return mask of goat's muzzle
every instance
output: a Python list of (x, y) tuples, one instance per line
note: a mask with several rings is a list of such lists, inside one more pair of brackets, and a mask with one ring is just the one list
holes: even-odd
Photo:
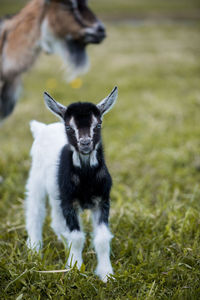
[(106, 37), (106, 33), (104, 25), (101, 23), (96, 24), (98, 25), (91, 27), (93, 28), (86, 28), (84, 31), (83, 41), (85, 45), (90, 44), (88, 43), (98, 44), (102, 42), (105, 38)]
[(91, 153), (93, 149), (92, 141), (91, 138), (81, 138), (79, 141), (78, 145), (80, 153), (86, 155)]
[(79, 74), (84, 73), (87, 69), (88, 64), (86, 63), (88, 62), (87, 57), (86, 48), (88, 44), (97, 44), (101, 43), (106, 36), (105, 29), (102, 23), (99, 22), (95, 25), (91, 27), (87, 27), (83, 29), (79, 32), (78, 36), (72, 37), (74, 36), (68, 35), (66, 37), (66, 45), (68, 50), (69, 58), (70, 63), (73, 67), (72, 71), (77, 69), (76, 75)]

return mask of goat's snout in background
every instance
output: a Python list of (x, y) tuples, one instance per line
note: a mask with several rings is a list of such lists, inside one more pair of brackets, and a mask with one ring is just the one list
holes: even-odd
[(97, 22), (95, 25), (90, 28), (86, 28), (84, 31), (84, 37), (83, 39), (85, 44), (91, 43), (96, 44), (101, 43), (106, 37), (106, 32), (105, 27), (102, 22)]

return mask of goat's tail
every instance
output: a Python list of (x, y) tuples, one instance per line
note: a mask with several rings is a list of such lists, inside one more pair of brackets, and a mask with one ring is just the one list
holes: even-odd
[(33, 136), (35, 139), (46, 126), (44, 123), (39, 122), (35, 120), (31, 120), (33, 121), (30, 121), (30, 128)]

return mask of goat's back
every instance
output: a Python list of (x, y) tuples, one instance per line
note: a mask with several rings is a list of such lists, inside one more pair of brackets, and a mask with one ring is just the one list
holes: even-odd
[(45, 167), (47, 167), (55, 164), (59, 157), (59, 154), (64, 145), (67, 143), (67, 138), (65, 133), (64, 124), (62, 123), (54, 123), (47, 125), (43, 123), (34, 120), (30, 122), (30, 126), (34, 139), (33, 145), (31, 150), (31, 154), (33, 161), (33, 162), (37, 162), (39, 163), (41, 167), (45, 165)]
[(33, 180), (37, 177), (37, 183), (39, 179), (40, 184), (43, 188), (48, 193), (50, 197), (54, 198), (58, 195), (57, 178), (59, 162), (61, 151), (64, 145), (66, 145), (67, 141), (64, 125), (63, 123), (53, 123), (48, 125), (35, 121), (31, 121), (30, 125), (34, 140), (30, 153), (32, 157), (32, 163), (29, 180), (27, 184), (27, 190), (29, 190)]

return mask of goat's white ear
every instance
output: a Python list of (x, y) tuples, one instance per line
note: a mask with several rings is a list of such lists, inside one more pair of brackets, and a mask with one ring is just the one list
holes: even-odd
[(54, 100), (48, 93), (44, 92), (44, 97), (45, 103), (48, 109), (55, 114), (63, 119), (66, 111), (67, 109), (67, 107)]
[(118, 95), (118, 89), (116, 86), (109, 95), (98, 104), (97, 103), (97, 108), (100, 110), (101, 114), (102, 115), (103, 115), (109, 111), (114, 105), (117, 99)]

